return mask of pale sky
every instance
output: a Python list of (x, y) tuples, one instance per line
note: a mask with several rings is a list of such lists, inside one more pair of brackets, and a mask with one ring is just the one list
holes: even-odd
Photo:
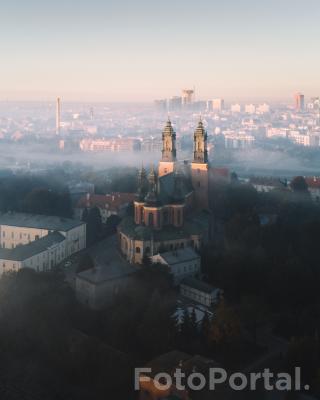
[(308, 96), (320, 95), (320, 0), (164, 0), (160, 1), (150, 0), (9, 0), (2, 3), (0, 13), (0, 100), (48, 100), (59, 95), (66, 100), (93, 101), (146, 101), (178, 94), (182, 88), (195, 86), (198, 98), (222, 97), (227, 98), (290, 98), (295, 91), (302, 91)]

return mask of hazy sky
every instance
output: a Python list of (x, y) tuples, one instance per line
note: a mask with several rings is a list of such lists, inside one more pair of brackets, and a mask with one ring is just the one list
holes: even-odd
[(60, 94), (65, 100), (145, 101), (179, 94), (181, 88), (195, 86), (199, 98), (220, 97), (248, 97), (289, 98), (297, 89), (308, 95), (320, 95), (320, 0), (113, 0), (9, 0), (2, 3), (0, 14), (0, 99), (47, 99)]

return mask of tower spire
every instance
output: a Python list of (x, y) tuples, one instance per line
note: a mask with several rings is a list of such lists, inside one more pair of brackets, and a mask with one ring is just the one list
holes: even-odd
[(173, 129), (169, 115), (168, 114), (168, 119), (165, 127), (162, 134), (162, 144), (163, 142), (162, 151), (162, 161), (171, 162), (176, 161), (176, 134)]
[(193, 162), (196, 163), (204, 163), (204, 164), (208, 162), (207, 141), (207, 133), (203, 125), (202, 119), (201, 115), (197, 127), (194, 133), (194, 155)]

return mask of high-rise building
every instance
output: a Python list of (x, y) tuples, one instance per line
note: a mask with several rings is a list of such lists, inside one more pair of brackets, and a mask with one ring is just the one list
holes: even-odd
[(194, 90), (192, 89), (183, 89), (182, 92), (182, 104), (184, 105), (188, 105), (193, 103), (194, 101)]
[(296, 111), (303, 111), (305, 107), (305, 102), (304, 95), (301, 93), (297, 93), (294, 95), (295, 103), (295, 107)]
[(168, 104), (168, 110), (171, 111), (176, 111), (181, 109), (182, 105), (182, 97), (177, 96), (173, 96), (175, 97), (170, 98)]
[(270, 108), (269, 104), (265, 103), (263, 104), (261, 104), (257, 107), (256, 111), (261, 114), (268, 113), (270, 112)]
[(212, 109), (215, 111), (222, 111), (224, 108), (224, 99), (218, 98), (217, 99), (213, 99), (212, 102)]
[(256, 106), (253, 104), (249, 104), (245, 105), (245, 113), (251, 114), (255, 114), (256, 112)]
[(234, 113), (240, 113), (241, 111), (241, 105), (239, 104), (235, 104), (231, 105), (231, 112)]
[(56, 134), (58, 135), (60, 134), (61, 122), (61, 101), (60, 97), (58, 97), (56, 103)]
[(158, 111), (167, 111), (167, 100), (165, 99), (158, 99), (160, 100), (155, 100), (154, 103), (155, 106)]
[(311, 102), (313, 106), (314, 111), (315, 110), (319, 110), (320, 108), (320, 98), (318, 97), (313, 97), (312, 99), (311, 97)]

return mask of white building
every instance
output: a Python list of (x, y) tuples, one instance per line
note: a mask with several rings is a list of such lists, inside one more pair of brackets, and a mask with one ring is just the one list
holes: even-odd
[(196, 279), (192, 278), (185, 278), (180, 285), (180, 291), (181, 295), (201, 304), (209, 307), (218, 302), (222, 295), (222, 290), (214, 287), (206, 283)]
[(231, 112), (234, 113), (240, 113), (241, 111), (241, 105), (239, 104), (235, 104), (231, 105)]
[(162, 253), (155, 255), (151, 258), (153, 263), (159, 263), (168, 266), (170, 273), (173, 275), (175, 283), (178, 283), (183, 279), (188, 276), (195, 276), (200, 273), (201, 261), (200, 255), (195, 252), (192, 248), (186, 247), (188, 248), (174, 250), (174, 251)]
[(224, 100), (220, 98), (216, 98), (218, 99), (213, 99), (212, 102), (212, 110), (215, 111), (222, 111), (224, 108)]
[(270, 112), (270, 108), (269, 104), (265, 103), (263, 104), (261, 104), (257, 107), (256, 112), (260, 114), (270, 113), (268, 112)]
[(8, 212), (8, 213), (0, 215), (0, 246), (4, 249), (13, 249), (21, 245), (26, 245), (32, 242), (40, 239), (46, 237), (49, 233), (58, 232), (65, 237), (65, 258), (66, 258), (86, 247), (86, 224), (79, 220), (50, 216), (21, 213)]
[(15, 247), (14, 249), (0, 248), (0, 276), (4, 273), (15, 271), (16, 272), (22, 268), (30, 268), (36, 270), (37, 272), (48, 271), (61, 262), (66, 258), (66, 240), (64, 236), (57, 232), (55, 232), (43, 237), (28, 244)]
[(319, 138), (317, 135), (307, 134), (303, 134), (298, 131), (290, 131), (289, 135), (289, 139), (296, 144), (301, 145), (307, 147), (314, 147), (319, 146)]
[(255, 140), (255, 137), (251, 135), (238, 133), (240, 134), (226, 134), (225, 137), (225, 147), (229, 149), (244, 149), (251, 148)]
[(273, 128), (268, 128), (266, 132), (266, 135), (268, 138), (277, 137), (287, 138), (290, 130), (285, 128), (277, 128), (271, 127)]
[(249, 105), (245, 105), (245, 113), (251, 114), (255, 114), (256, 112), (256, 106), (253, 104), (247, 104)]
[(249, 183), (259, 192), (268, 192), (272, 191), (276, 189), (283, 189), (286, 187), (285, 184), (280, 181), (281, 180), (276, 178), (270, 177), (262, 177), (256, 176), (258, 177), (251, 177)]

